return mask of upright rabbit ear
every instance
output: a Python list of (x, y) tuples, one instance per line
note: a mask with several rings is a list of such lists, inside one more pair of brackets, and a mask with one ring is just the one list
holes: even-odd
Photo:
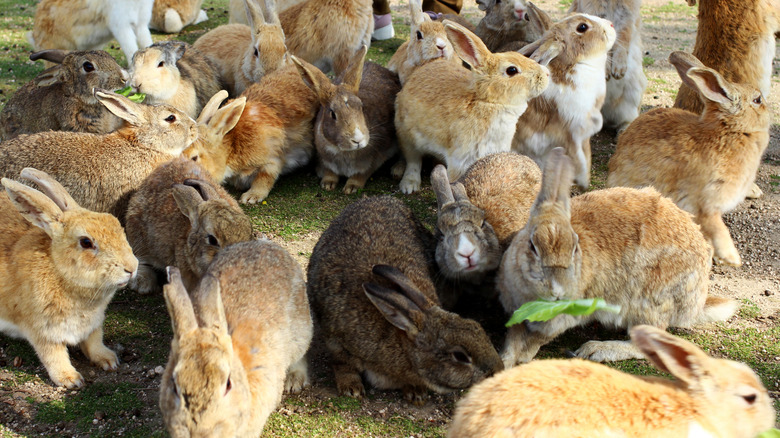
[(211, 117), (215, 114), (220, 105), (228, 96), (228, 92), (225, 90), (220, 90), (212, 96), (209, 100), (204, 106), (199, 115), (197, 119), (197, 124), (206, 124)]
[(728, 82), (723, 79), (719, 73), (712, 69), (708, 68), (696, 68), (689, 69), (686, 73), (686, 77), (690, 80), (684, 81), (690, 86), (697, 90), (700, 96), (707, 100), (717, 103), (723, 109), (731, 113), (735, 112), (739, 106), (734, 91)]
[(696, 390), (702, 389), (708, 385), (709, 373), (708, 363), (712, 359), (695, 345), (689, 342), (674, 336), (656, 327), (645, 325), (641, 325), (631, 328), (630, 333), (632, 341), (658, 369), (670, 373), (685, 383), (689, 389)]
[(431, 185), (437, 200), (437, 210), (440, 211), (444, 205), (454, 202), (454, 198), (448, 178), (446, 169), (443, 165), (439, 164), (433, 170), (431, 174)]
[(193, 226), (198, 223), (199, 218), (198, 207), (204, 200), (198, 190), (192, 186), (181, 184), (174, 184), (172, 188), (172, 194), (179, 209), (189, 220)]
[(183, 284), (180, 272), (178, 268), (169, 265), (166, 269), (168, 279), (168, 283), (163, 287), (163, 291), (167, 309), (170, 315), (173, 329), (174, 336), (178, 339), (183, 335), (193, 331), (198, 328), (197, 322), (191, 300)]
[(364, 60), (367, 50), (367, 46), (363, 45), (352, 57), (346, 69), (336, 82), (345, 85), (348, 90), (354, 94), (358, 93), (361, 81), (364, 64)]
[(419, 27), (421, 24), (427, 20), (430, 21), (430, 17), (422, 11), (422, 4), (420, 0), (409, 0), (409, 6), (412, 25), (415, 27)]
[(565, 155), (563, 148), (557, 147), (550, 152), (546, 160), (542, 178), (542, 186), (536, 201), (532, 208), (532, 214), (538, 210), (542, 204), (549, 203), (556, 203), (563, 207), (563, 213), (570, 217), (570, 188), (573, 181), (573, 171), (570, 157)]
[(429, 310), (434, 304), (424, 295), (417, 288), (403, 272), (396, 268), (388, 265), (375, 265), (372, 269), (373, 274), (383, 277), (397, 285), (406, 297), (412, 301), (417, 307), (423, 311)]
[(449, 20), (444, 20), (443, 23), (448, 36), (452, 43), (455, 50), (463, 61), (473, 68), (478, 69), (483, 67), (492, 54), (481, 40), (481, 39), (464, 27), (456, 23)]
[(531, 2), (527, 2), (528, 11), (527, 11), (529, 23), (533, 30), (537, 35), (541, 36), (552, 27), (553, 21), (549, 15)]
[(211, 274), (206, 274), (201, 280), (197, 292), (199, 313), (204, 327), (226, 332), (228, 331), (227, 321), (221, 296), (221, 287), (218, 278)]
[(392, 325), (404, 331), (410, 339), (414, 339), (422, 327), (425, 319), (423, 311), (413, 302), (402, 294), (397, 291), (372, 283), (364, 283), (363, 286), (365, 294), (372, 303)]
[[(690, 53), (679, 51), (675, 51), (670, 54), (669, 61), (676, 69), (679, 75), (684, 82), (689, 80), (686, 74), (688, 70), (695, 67), (704, 68), (706, 67), (701, 61)], [(689, 86), (693, 87), (693, 84), (687, 83)]]
[(247, 22), (250, 29), (255, 29), (261, 25), (265, 22), (263, 12), (255, 2), (255, 0), (245, 0), (245, 6), (247, 18)]
[(223, 137), (234, 128), (240, 119), (246, 105), (246, 97), (240, 97), (231, 101), (221, 108), (219, 108), (207, 122), (207, 126), (216, 136)]
[(97, 99), (112, 113), (130, 123), (131, 125), (138, 126), (146, 122), (144, 107), (131, 101), (131, 100), (121, 95), (101, 89), (95, 89), (94, 94)]
[(61, 209), (49, 198), (39, 191), (20, 183), (3, 177), (1, 181), (11, 201), (24, 218), (34, 225), (44, 230), (49, 236), (53, 238), (56, 231), (62, 229), (59, 220), (62, 215)]
[(264, 11), (265, 23), (275, 25), (280, 25), (280, 21), (279, 19), (275, 1), (273, 0), (264, 0)]
[(20, 172), (20, 176), (36, 183), (40, 190), (54, 202), (63, 212), (75, 208), (80, 208), (77, 202), (72, 198), (64, 187), (57, 181), (46, 173), (33, 168), (25, 168)]
[(543, 37), (540, 45), (529, 57), (541, 65), (546, 66), (555, 58), (562, 53), (564, 49), (564, 45), (563, 43), (552, 38), (547, 38)]
[(455, 201), (459, 202), (462, 201), (470, 202), (469, 198), (464, 185), (459, 182), (457, 182), (452, 185), (452, 191)]
[(293, 55), (290, 55), (291, 59), (298, 70), (304, 83), (316, 94), (321, 101), (327, 100), (329, 98), (333, 85), (328, 77), (317, 68), (312, 65), (305, 62)]

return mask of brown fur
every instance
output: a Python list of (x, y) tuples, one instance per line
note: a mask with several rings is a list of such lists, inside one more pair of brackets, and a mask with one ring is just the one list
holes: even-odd
[(551, 27), (553, 21), (547, 14), (532, 3), (525, 0), (505, 0), (496, 2), (496, 0), (478, 1), (479, 8), (485, 11), (485, 15), (480, 21), (474, 31), (491, 51), (510, 51), (509, 45), (515, 45), (519, 43), (519, 47), (533, 42), (541, 38), (545, 31)]
[[(202, 12), (201, 7), (203, 0), (155, 0), (153, 7), (151, 20), (148, 28), (168, 33), (179, 33), (183, 27), (194, 23)], [(166, 22), (166, 16), (169, 10), (179, 16), (175, 23), (170, 23)]]

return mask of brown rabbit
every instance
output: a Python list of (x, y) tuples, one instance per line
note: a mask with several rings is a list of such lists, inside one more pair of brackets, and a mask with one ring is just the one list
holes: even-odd
[(477, 0), (479, 9), (484, 10), (485, 14), (476, 27), (475, 34), (480, 37), (487, 47), (493, 52), (514, 50), (539, 39), (552, 25), (552, 19), (543, 11), (529, 1), (523, 0)]
[(360, 398), (365, 392), (360, 373), (375, 386), (383, 389), (402, 388), (407, 399), (416, 403), (424, 400), (428, 390), (447, 392), (465, 388), (502, 369), (501, 361), (481, 326), (474, 321), (462, 318), (439, 307), (433, 280), (435, 270), (433, 237), (415, 217), (404, 203), (390, 196), (361, 199), (346, 207), (323, 234), (313, 251), (308, 270), (308, 292), (312, 309), (332, 358), (337, 388), (341, 394)]
[(622, 186), (635, 187), (652, 186), (671, 199), (681, 208), (694, 215), (704, 234), (714, 247), (716, 259), (739, 267), (741, 259), (721, 216), (736, 207), (751, 189), (763, 153), (768, 146), (770, 113), (760, 90), (750, 85), (730, 83), (714, 70), (704, 66), (692, 55), (682, 52), (672, 52), (670, 60), (685, 83), (697, 90), (707, 103), (701, 115), (675, 108), (657, 109), (643, 114), (619, 137), (615, 153), (609, 161), (608, 186)]
[(179, 33), (185, 26), (197, 24), (209, 20), (205, 10), (201, 9), (203, 0), (155, 0), (153, 6), (151, 19), (149, 23), (149, 28), (167, 33)]

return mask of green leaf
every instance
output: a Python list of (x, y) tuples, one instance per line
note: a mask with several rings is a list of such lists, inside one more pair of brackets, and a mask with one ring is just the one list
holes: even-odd
[(758, 435), (757, 438), (780, 438), (780, 429), (772, 429), (765, 431)]
[(526, 303), (517, 310), (514, 313), (506, 325), (507, 327), (527, 320), (532, 321), (547, 321), (561, 314), (567, 314), (575, 316), (589, 315), (598, 310), (604, 310), (616, 313), (620, 313), (620, 306), (610, 305), (600, 298), (593, 299), (569, 300), (550, 301), (538, 300)]
[(116, 93), (127, 97), (132, 101), (136, 103), (141, 103), (145, 100), (146, 94), (142, 93), (132, 93), (132, 87), (127, 86), (121, 89), (115, 90)]

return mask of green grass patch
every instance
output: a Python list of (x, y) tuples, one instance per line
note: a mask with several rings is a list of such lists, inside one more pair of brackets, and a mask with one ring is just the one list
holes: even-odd
[[(113, 421), (132, 417), (134, 410), (142, 408), (143, 404), (134, 391), (139, 385), (125, 382), (116, 384), (102, 383), (92, 383), (73, 396), (67, 396), (63, 399), (39, 404), (35, 420), (48, 424), (57, 424), (65, 422), (73, 422), (81, 432), (98, 433), (92, 422), (97, 412), (101, 412), (105, 419)], [(99, 434), (110, 432), (104, 429)]]
[(649, 56), (643, 56), (643, 61), (642, 63), (644, 68), (646, 68), (654, 64), (655, 63), (655, 59), (653, 57)]
[(754, 319), (760, 315), (761, 311), (758, 305), (752, 301), (748, 299), (743, 299), (739, 311), (739, 317), (746, 319)]

